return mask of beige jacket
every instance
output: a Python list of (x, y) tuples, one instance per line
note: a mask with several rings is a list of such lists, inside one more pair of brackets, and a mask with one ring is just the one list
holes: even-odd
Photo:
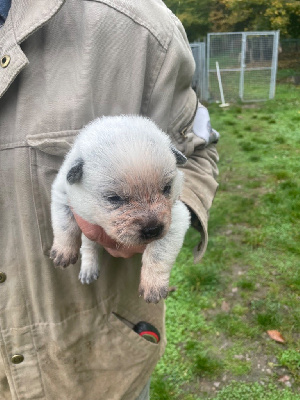
[[(194, 68), (194, 64), (185, 33), (181, 25), (160, 0), (14, 0), (5, 25), (0, 30), (0, 255), (0, 399), (101, 400), (134, 400), (143, 388), (165, 347), (164, 324), (164, 302), (150, 306), (137, 296), (140, 267), (140, 255), (128, 260), (114, 259), (103, 251), (101, 271), (98, 281), (88, 286), (78, 282), (79, 264), (64, 270), (56, 270), (48, 256), (52, 240), (50, 216), (50, 186), (78, 130), (93, 119), (101, 115), (142, 114), (151, 117), (161, 128), (169, 133), (173, 141), (190, 159), (185, 169), (186, 181), (182, 198), (194, 211), (201, 223), (201, 242), (195, 254), (196, 261), (200, 260), (207, 243), (207, 217), (217, 186), (215, 179), (217, 155), (215, 147), (191, 132), (197, 105), (195, 94), (189, 86)], [(162, 338), (159, 346), (148, 342), (132, 331), (130, 325), (141, 320), (148, 321), (160, 330)]]

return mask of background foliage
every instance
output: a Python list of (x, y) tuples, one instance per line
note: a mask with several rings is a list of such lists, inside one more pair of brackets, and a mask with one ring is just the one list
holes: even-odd
[(166, 4), (181, 21), (185, 27), (189, 40), (194, 41), (211, 32), (251, 31), (272, 30), (280, 30), (281, 37), (300, 37), (300, 1), (296, 0), (197, 0), (165, 0)]

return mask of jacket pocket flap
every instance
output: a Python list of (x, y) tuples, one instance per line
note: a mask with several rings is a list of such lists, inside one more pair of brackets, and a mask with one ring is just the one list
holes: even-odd
[(53, 132), (37, 134), (38, 135), (29, 135), (26, 137), (28, 145), (41, 151), (45, 153), (57, 156), (64, 156), (71, 148), (79, 131), (77, 130), (73, 130), (71, 131)]

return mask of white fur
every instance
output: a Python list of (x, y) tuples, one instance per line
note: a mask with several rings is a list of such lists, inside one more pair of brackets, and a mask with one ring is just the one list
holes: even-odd
[[(148, 302), (157, 302), (162, 297), (167, 296), (170, 271), (182, 245), (185, 233), (189, 226), (190, 217), (186, 206), (178, 199), (182, 188), (183, 174), (176, 169), (176, 160), (172, 151), (170, 139), (149, 119), (138, 116), (101, 117), (88, 125), (81, 131), (66, 158), (52, 186), (52, 201), (51, 208), (54, 239), (51, 255), (56, 266), (66, 266), (77, 261), (80, 245), (80, 230), (76, 222), (71, 209), (88, 222), (101, 226), (112, 238), (129, 247), (143, 243), (147, 244), (142, 260), (143, 264), (141, 274), (140, 293)], [(99, 277), (99, 265), (97, 244), (83, 237), (81, 248), (82, 257), (79, 278), (82, 283), (90, 283)], [(154, 240), (143, 240), (142, 232), (152, 224), (164, 226), (160, 237)], [(83, 160), (82, 177), (71, 185), (66, 178), (73, 165), (78, 165), (78, 160)], [(112, 206), (110, 197), (117, 194), (124, 200), (121, 206)], [(171, 182), (170, 195), (164, 194), (169, 182)]]

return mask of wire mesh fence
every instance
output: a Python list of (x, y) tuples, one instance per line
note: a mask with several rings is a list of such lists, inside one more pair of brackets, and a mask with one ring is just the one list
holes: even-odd
[(278, 62), (279, 68), (288, 70), (289, 69), (296, 71), (290, 71), (291, 74), (298, 73), (296, 74), (300, 75), (300, 38), (290, 38), (286, 39), (281, 39), (279, 44), (278, 53)]
[(220, 100), (220, 93), (217, 77), (216, 62), (219, 63), (224, 95), (226, 101), (233, 101), (240, 99), (243, 101), (260, 101), (269, 99), (274, 97), (275, 93), (278, 47), (279, 32), (252, 32), (230, 33), (214, 33), (208, 34), (207, 45), (207, 89), (205, 100), (212, 101)]
[(299, 55), (300, 53), (300, 38), (289, 38), (285, 39), (281, 39), (280, 42), (280, 53), (285, 54), (295, 54), (295, 53)]
[[(200, 100), (211, 101), (220, 101), (220, 90), (217, 75), (216, 64), (218, 61), (224, 95), (226, 101), (235, 101), (239, 99), (245, 102), (257, 101), (261, 101), (273, 98), (275, 94), (278, 53), (282, 49), (278, 47), (279, 39), (279, 31), (273, 31), (269, 32), (248, 32), (226, 33), (210, 33), (207, 37), (207, 43), (202, 42), (190, 44), (196, 65), (196, 69), (193, 79), (192, 85)], [(299, 45), (299, 42), (289, 44), (293, 49)]]

